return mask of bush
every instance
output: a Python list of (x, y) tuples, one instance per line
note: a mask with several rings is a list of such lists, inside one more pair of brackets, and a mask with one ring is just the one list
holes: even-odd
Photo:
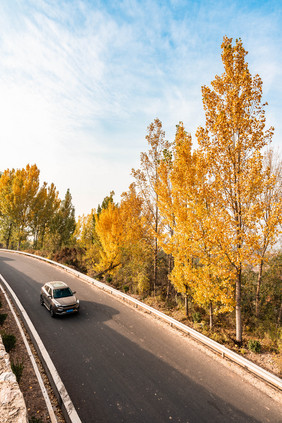
[(19, 383), (22, 375), (23, 369), (24, 367), (23, 362), (19, 363), (19, 362), (16, 363), (12, 362), (11, 364), (11, 368), (16, 377), (17, 382)]
[(200, 312), (194, 312), (192, 315), (192, 319), (194, 323), (200, 323), (202, 319), (202, 316)]
[(33, 416), (29, 419), (29, 423), (43, 423), (42, 419), (39, 419)]
[(10, 334), (3, 334), (2, 337), (3, 343), (5, 348), (8, 353), (13, 349), (16, 343), (16, 337), (14, 335)]
[(7, 314), (2, 314), (1, 312), (0, 317), (0, 325), (4, 325), (3, 324), (5, 321), (7, 317)]
[(251, 351), (256, 353), (260, 353), (261, 351), (261, 345), (259, 341), (255, 340), (249, 340), (248, 345), (248, 349)]

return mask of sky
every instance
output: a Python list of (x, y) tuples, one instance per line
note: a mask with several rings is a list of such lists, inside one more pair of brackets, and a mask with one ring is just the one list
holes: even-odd
[(156, 118), (161, 119), (167, 140), (173, 141), (177, 124), (181, 121), (196, 143), (195, 130), (205, 123), (200, 87), (210, 84), (216, 75), (223, 72), (220, 47), (224, 36), (242, 39), (244, 48), (248, 51), (247, 60), (252, 75), (259, 74), (263, 82), (263, 100), (269, 102), (266, 109), (267, 125), (276, 127), (272, 147), (277, 150), (282, 144), (281, 100), (282, 96), (282, 2), (277, 0), (222, 1), (218, 0), (104, 0), (0, 0), (0, 170), (24, 168), (28, 164), (36, 164), (40, 171), (40, 180), (55, 184), (62, 200), (69, 188), (77, 216), (90, 213), (113, 189), (116, 202), (133, 181), (131, 170), (140, 166), (140, 153), (147, 150), (146, 134), (149, 124)]

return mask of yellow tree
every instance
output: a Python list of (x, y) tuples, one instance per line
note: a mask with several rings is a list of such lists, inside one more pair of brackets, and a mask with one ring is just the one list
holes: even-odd
[(31, 166), (28, 164), (25, 168), (16, 170), (15, 173), (12, 186), (13, 203), (15, 215), (15, 224), (17, 233), (18, 247), (20, 250), (21, 243), (25, 236), (27, 235), (28, 227), (30, 223), (30, 215), (32, 207), (33, 202), (38, 192), (39, 188), (39, 175), (40, 171), (35, 164)]
[(0, 208), (1, 230), (1, 235), (5, 243), (6, 248), (9, 248), (12, 235), (15, 224), (15, 217), (14, 196), (12, 190), (13, 182), (15, 174), (15, 169), (10, 170), (8, 169), (2, 173), (0, 180)]
[(95, 269), (101, 274), (108, 272), (107, 273), (111, 274), (115, 268), (121, 265), (121, 247), (124, 237), (122, 221), (120, 217), (120, 208), (111, 202), (110, 201), (107, 208), (101, 210), (100, 214), (95, 216), (95, 230), (99, 239), (100, 245), (99, 253), (100, 255), (100, 260)]
[(135, 184), (131, 184), (128, 191), (122, 194), (120, 206), (120, 214), (123, 225), (124, 240), (123, 241), (121, 258), (122, 262), (122, 266), (119, 270), (119, 274), (116, 276), (120, 278), (123, 284), (126, 283), (127, 288), (130, 288), (139, 293), (143, 293), (148, 291), (150, 287), (149, 278), (151, 259), (151, 235), (147, 224), (147, 220), (142, 216), (143, 204), (142, 198), (136, 194)]
[(140, 169), (132, 169), (132, 174), (135, 179), (137, 191), (143, 202), (143, 214), (147, 221), (147, 224), (151, 227), (151, 231), (153, 239), (153, 284), (152, 289), (155, 294), (158, 280), (158, 237), (161, 232), (161, 218), (158, 207), (158, 195), (156, 191), (156, 185), (158, 181), (158, 166), (163, 154), (163, 151), (169, 149), (170, 143), (164, 139), (165, 134), (162, 128), (162, 124), (159, 119), (155, 119), (148, 127), (148, 134), (146, 137), (149, 147), (149, 151), (141, 154), (141, 160)]
[(141, 198), (137, 196), (134, 184), (132, 184), (127, 192), (122, 194), (120, 205), (114, 204), (113, 201), (107, 202), (107, 207), (102, 207), (99, 213), (95, 213), (95, 231), (97, 238), (96, 246), (98, 250), (100, 257), (96, 263), (95, 268), (98, 273), (96, 276), (107, 273), (111, 275), (115, 284), (133, 288), (141, 293), (147, 290), (148, 286), (148, 262), (149, 248), (148, 231), (146, 227), (146, 220), (142, 218), (142, 202)]
[(262, 190), (263, 182), (266, 176), (262, 168), (262, 148), (270, 142), (273, 134), (273, 127), (265, 131), (265, 105), (261, 104), (262, 94), (262, 81), (258, 75), (251, 77), (245, 57), (247, 53), (240, 39), (232, 45), (232, 39), (225, 37), (222, 44), (222, 60), (224, 67), (224, 72), (221, 76), (217, 76), (211, 84), (212, 88), (206, 86), (202, 88), (203, 103), (206, 119), (205, 128), (199, 128), (197, 132), (197, 138), (200, 150), (208, 166), (208, 172), (210, 183), (209, 188), (214, 199), (214, 205), (211, 211), (214, 235), (209, 238), (217, 247), (221, 256), (228, 260), (233, 269), (232, 273), (235, 287), (236, 315), (236, 341), (242, 343), (241, 294), (243, 263), (254, 261), (253, 248), (257, 243), (257, 234), (254, 229), (259, 218), (257, 211), (257, 203)]
[(278, 156), (275, 158), (273, 150), (268, 150), (264, 157), (264, 167), (266, 172), (267, 178), (265, 178), (263, 185), (263, 189), (260, 196), (260, 200), (258, 204), (258, 212), (261, 217), (258, 222), (258, 225), (256, 229), (259, 235), (258, 244), (256, 251), (257, 255), (258, 255), (259, 265), (256, 294), (256, 316), (259, 317), (260, 299), (260, 293), (262, 281), (263, 268), (267, 251), (273, 247), (276, 243), (279, 235), (281, 234), (282, 216), (282, 163)]
[(169, 226), (170, 230), (162, 235), (160, 240), (165, 251), (172, 254), (174, 259), (174, 267), (170, 276), (175, 288), (185, 296), (186, 314), (188, 314), (188, 295), (201, 306), (210, 309), (210, 325), (213, 325), (213, 311), (222, 312), (232, 309), (232, 292), (228, 285), (228, 276), (223, 270), (223, 263), (219, 261), (218, 254), (214, 246), (209, 241), (211, 223), (210, 210), (212, 203), (206, 178), (206, 163), (197, 151), (192, 152), (192, 141), (191, 136), (187, 134), (181, 122), (177, 127), (172, 156), (166, 154), (159, 167), (159, 181), (157, 185), (160, 212), (165, 223)]
[(58, 192), (53, 182), (49, 187), (45, 181), (42, 186), (36, 195), (33, 199), (29, 216), (30, 226), (32, 230), (33, 238), (34, 248), (39, 248), (43, 247), (46, 230), (54, 217), (60, 206), (60, 201)]
[(166, 230), (158, 234), (159, 241), (165, 252), (173, 257), (173, 265), (170, 274), (170, 279), (177, 291), (183, 295), (185, 299), (185, 303), (186, 315), (188, 315), (188, 296), (192, 294), (192, 290), (193, 280), (192, 276), (193, 260), (193, 254), (191, 248), (191, 239), (192, 241), (191, 227), (183, 230), (183, 223), (191, 222), (189, 216), (190, 209), (189, 206), (189, 191), (185, 188), (192, 186), (193, 173), (192, 144), (191, 136), (187, 134), (181, 122), (177, 127), (173, 152), (164, 149), (162, 160), (159, 160), (158, 171), (158, 179), (156, 182), (156, 189), (159, 209)]

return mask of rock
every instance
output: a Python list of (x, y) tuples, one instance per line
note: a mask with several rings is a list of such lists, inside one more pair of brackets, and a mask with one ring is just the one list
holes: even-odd
[(3, 345), (1, 335), (0, 338), (0, 423), (28, 423), (27, 414), (27, 410), (25, 402), (22, 393), (16, 380), (16, 377), (12, 371), (11, 368), (9, 357)]

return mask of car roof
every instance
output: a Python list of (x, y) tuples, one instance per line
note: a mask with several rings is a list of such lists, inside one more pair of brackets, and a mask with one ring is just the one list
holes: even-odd
[(45, 284), (47, 285), (54, 289), (58, 289), (67, 288), (68, 286), (67, 284), (61, 281), (52, 281)]

